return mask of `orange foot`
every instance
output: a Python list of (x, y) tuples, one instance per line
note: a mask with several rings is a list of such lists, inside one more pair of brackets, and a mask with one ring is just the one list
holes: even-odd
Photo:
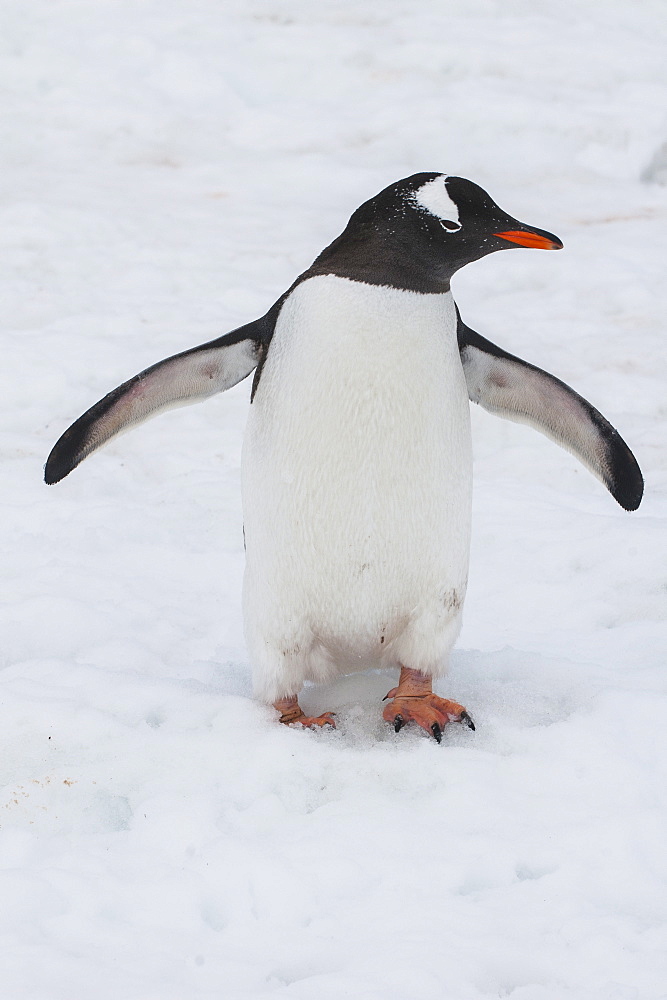
[(464, 706), (453, 701), (442, 698), (432, 693), (432, 680), (416, 671), (406, 668), (402, 668), (398, 687), (394, 688), (387, 694), (385, 699), (394, 699), (383, 711), (383, 718), (393, 725), (396, 733), (409, 721), (413, 721), (430, 734), (440, 743), (444, 727), (450, 722), (462, 722), (472, 730), (476, 729), (474, 723)]
[(298, 725), (307, 728), (320, 728), (325, 726), (336, 727), (334, 714), (328, 711), (317, 717), (306, 716), (299, 705), (296, 697), (292, 697), (283, 699), (274, 703), (274, 707), (281, 713), (279, 722), (286, 725)]

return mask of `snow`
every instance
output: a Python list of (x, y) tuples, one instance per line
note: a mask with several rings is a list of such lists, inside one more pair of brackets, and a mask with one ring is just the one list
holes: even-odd
[[(663, 5), (656, 0), (595, 2), (344, 0), (190, 0), (4, 0), (0, 69), (0, 249), (3, 279), (2, 506), (5, 594), (2, 609), (0, 867), (1, 995), (11, 1000), (203, 1000), (214, 997), (492, 1000), (656, 1000), (667, 997), (665, 950), (665, 484), (664, 327), (667, 194), (660, 167), (667, 132)], [(638, 513), (627, 515), (572, 457), (529, 430), (474, 410), (475, 478), (474, 540), (465, 625), (442, 694), (467, 704), (478, 731), (449, 728), (440, 746), (408, 728), (397, 736), (381, 722), (381, 699), (396, 678), (370, 673), (306, 691), (305, 709), (338, 711), (338, 732), (285, 730), (251, 697), (240, 610), (243, 551), (238, 462), (250, 386), (243, 384), (199, 406), (170, 413), (113, 442), (55, 488), (41, 483), (43, 462), (62, 429), (105, 392), (154, 362), (259, 316), (370, 196), (401, 176), (445, 167), (482, 185), (507, 212), (564, 239), (565, 251), (497, 253), (456, 275), (453, 289), (467, 323), (514, 353), (557, 374), (594, 402), (628, 439), (646, 475), (647, 495)]]

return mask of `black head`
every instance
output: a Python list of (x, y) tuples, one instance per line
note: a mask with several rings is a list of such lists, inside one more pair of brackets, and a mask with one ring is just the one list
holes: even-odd
[(562, 249), (562, 242), (551, 233), (523, 224), (502, 210), (481, 187), (466, 179), (439, 173), (419, 173), (392, 184), (357, 209), (343, 233), (317, 258), (308, 274), (333, 274), (358, 280), (424, 292), (440, 292), (447, 289), (452, 274), (464, 265), (495, 251), (519, 246), (546, 249)]

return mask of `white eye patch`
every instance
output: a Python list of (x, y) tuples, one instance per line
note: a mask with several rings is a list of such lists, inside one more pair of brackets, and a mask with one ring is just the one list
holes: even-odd
[(431, 214), (441, 220), (443, 227), (448, 231), (454, 231), (461, 228), (457, 206), (448, 194), (445, 182), (447, 175), (440, 175), (418, 188), (414, 196), (417, 203)]

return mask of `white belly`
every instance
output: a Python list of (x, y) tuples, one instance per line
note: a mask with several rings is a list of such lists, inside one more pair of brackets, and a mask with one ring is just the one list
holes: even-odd
[(243, 453), (243, 498), (247, 556), (244, 597), (246, 632), (258, 693), (269, 701), (298, 691), (305, 679), (322, 680), (337, 672), (398, 663), (436, 675), (442, 672), (458, 631), (468, 569), (471, 480), (471, 453), (468, 396), (457, 345), (455, 309), (451, 294), (428, 295), (363, 284), (332, 276), (318, 276), (301, 283), (282, 307), (249, 417)]

